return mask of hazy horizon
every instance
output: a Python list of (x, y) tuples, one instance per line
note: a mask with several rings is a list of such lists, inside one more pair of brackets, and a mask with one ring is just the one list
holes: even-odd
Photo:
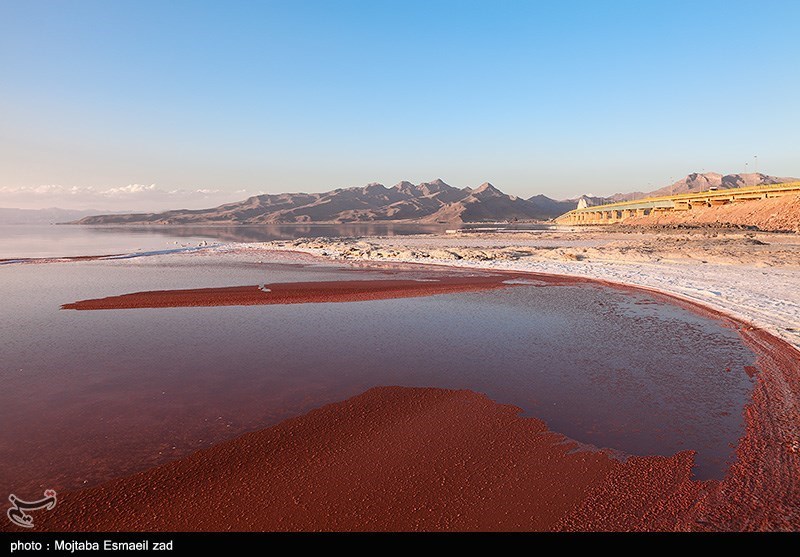
[(404, 179), (416, 183), (440, 178), (457, 188), (489, 181), (505, 192), (526, 198), (539, 193), (556, 199), (658, 189), (692, 172), (761, 172), (780, 177), (800, 174), (794, 134), (800, 128), (798, 47), (792, 26), (800, 17), (800, 3), (791, 1), (609, 2), (568, 1), (554, 5), (523, 1), (466, 3), (452, 0), (435, 2), (176, 2), (83, 0), (67, 3), (51, 1), (7, 2), (0, 5), (0, 59), (4, 68), (0, 99), (0, 207), (149, 211), (210, 207), (261, 193), (317, 192), (378, 182), (390, 186)]
[[(38, 189), (38, 193), (30, 189), (21, 191), (16, 195), (0, 189), (0, 199), (18, 199), (21, 203), (4, 205), (0, 205), (0, 209), (42, 210), (55, 209), (98, 212), (154, 212), (166, 210), (195, 209), (209, 208), (228, 203), (242, 201), (247, 197), (255, 195), (285, 193), (312, 193), (329, 190), (288, 191), (254, 192), (247, 193), (243, 190), (228, 192), (222, 190), (202, 191), (191, 191), (181, 190), (165, 191), (154, 184), (149, 186), (133, 185), (127, 187), (102, 190), (94, 188), (63, 188), (59, 186), (45, 186)], [(573, 199), (584, 195), (591, 196), (606, 196), (611, 194), (601, 194), (591, 191), (586, 191), (568, 198), (554, 198), (558, 200)], [(469, 187), (474, 188), (487, 181), (466, 185), (456, 185), (442, 179), (447, 184), (458, 188)], [(48, 206), (35, 203), (46, 199), (53, 203)], [(612, 193), (632, 193), (641, 188), (624, 191), (620, 190)], [(534, 192), (519, 197), (527, 198), (537, 195), (542, 192)], [(503, 187), (489, 180), (490, 183), (505, 193)], [(388, 188), (396, 185), (373, 181), (372, 183), (380, 183)], [(653, 190), (670, 184), (662, 184), (649, 188)], [(366, 183), (347, 187), (363, 187), (370, 183)], [(433, 178), (415, 183), (430, 182), (438, 178)], [(677, 180), (686, 177), (681, 175)]]

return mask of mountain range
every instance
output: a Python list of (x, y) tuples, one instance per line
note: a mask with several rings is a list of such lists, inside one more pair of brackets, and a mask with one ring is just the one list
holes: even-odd
[(158, 213), (117, 215), (99, 215), (79, 219), (78, 224), (272, 224), (319, 222), (350, 223), (381, 221), (410, 221), (426, 223), (473, 222), (504, 220), (545, 220), (562, 213), (574, 206), (574, 202), (559, 202), (541, 195), (526, 199), (506, 194), (487, 182), (476, 188), (455, 188), (438, 179), (414, 185), (406, 180), (389, 188), (376, 182), (363, 187), (343, 188), (321, 193), (266, 194), (204, 210), (177, 210)]
[[(266, 194), (251, 197), (243, 201), (200, 210), (176, 210), (154, 213), (120, 214), (88, 216), (73, 222), (79, 224), (143, 224), (162, 225), (207, 224), (234, 224), (351, 223), (383, 221), (407, 221), (425, 223), (444, 223), (548, 220), (575, 208), (580, 198), (558, 201), (543, 195), (536, 195), (526, 199), (506, 194), (487, 182), (476, 188), (457, 188), (437, 179), (417, 184), (403, 181), (391, 187), (374, 182), (363, 187), (343, 188), (321, 193), (300, 193)], [(639, 192), (602, 197), (581, 196), (589, 206), (653, 195), (698, 191), (714, 186), (724, 188), (796, 180), (759, 174), (740, 174), (694, 173), (671, 185), (649, 193)]]

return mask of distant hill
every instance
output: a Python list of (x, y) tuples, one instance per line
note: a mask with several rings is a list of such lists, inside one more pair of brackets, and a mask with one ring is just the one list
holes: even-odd
[(720, 189), (725, 189), (749, 186), (797, 181), (797, 178), (771, 176), (759, 173), (735, 174), (724, 175), (712, 172), (706, 173), (693, 173), (672, 184), (651, 192), (651, 195), (666, 195), (704, 191), (712, 187), (716, 187)]
[(558, 216), (575, 208), (578, 202), (578, 199), (563, 200), (556, 200), (541, 194), (539, 194), (528, 198), (528, 201), (532, 203), (540, 209), (544, 213), (556, 216)]
[(56, 208), (36, 209), (0, 208), (0, 224), (52, 224), (79, 219), (91, 215), (96, 215), (102, 213), (102, 211), (96, 210), (72, 210)]
[(272, 224), (319, 222), (350, 223), (382, 221), (410, 221), (428, 223), (477, 222), (527, 220), (545, 220), (562, 214), (566, 206), (544, 196), (525, 199), (505, 194), (487, 182), (476, 188), (455, 188), (438, 179), (416, 185), (405, 181), (388, 188), (381, 184), (373, 183), (363, 187), (347, 188), (321, 193), (266, 194), (204, 210), (176, 210), (157, 213), (123, 214), (91, 216), (79, 219), (78, 224)]
[(403, 181), (391, 187), (374, 182), (363, 187), (343, 188), (321, 193), (290, 193), (257, 195), (245, 200), (200, 210), (177, 210), (155, 213), (115, 214), (88, 216), (73, 220), (78, 224), (151, 224), (155, 225), (230, 224), (355, 223), (363, 222), (404, 221), (427, 223), (490, 222), (548, 220), (576, 208), (581, 199), (590, 206), (657, 195), (698, 191), (712, 187), (724, 188), (792, 181), (797, 179), (775, 177), (762, 174), (740, 174), (694, 173), (670, 186), (648, 193), (641, 192), (621, 193), (606, 197), (584, 196), (566, 200), (555, 200), (543, 195), (536, 195), (527, 199), (505, 194), (488, 182), (476, 188), (455, 188), (440, 179), (419, 184)]

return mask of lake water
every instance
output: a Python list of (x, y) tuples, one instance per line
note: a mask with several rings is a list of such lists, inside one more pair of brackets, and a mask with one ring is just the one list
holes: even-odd
[[(305, 237), (395, 236), (427, 234), (442, 234), (448, 229), (456, 227), (467, 230), (492, 226), (479, 224), (449, 225), (364, 223), (366, 224), (315, 224), (240, 226), (154, 226), (150, 227), (128, 226), (27, 225), (0, 225), (0, 259), (55, 257), (71, 257), (83, 255), (97, 255), (168, 250), (183, 247), (196, 246), (202, 242), (266, 242), (276, 240), (290, 240)], [(534, 231), (551, 229), (551, 225), (531, 224), (500, 225), (509, 230), (521, 230)]]
[(0, 339), (0, 456), (0, 493), (36, 494), (46, 487), (61, 489), (87, 486), (151, 466), (380, 385), (426, 386), (473, 389), (545, 420), (551, 429), (585, 443), (633, 454), (670, 454), (687, 449), (698, 450), (696, 473), (699, 478), (721, 478), (743, 431), (743, 408), (750, 396), (752, 381), (743, 369), (756, 359), (735, 331), (720, 323), (650, 297), (598, 286), (522, 286), (492, 291), (351, 303), (94, 311), (60, 311), (61, 303), (137, 291), (307, 281), (429, 277), (442, 271), (358, 271), (333, 265), (288, 265), (263, 259), (183, 256), (44, 264), (15, 264), (0, 266)]
[(51, 257), (68, 257), (84, 255), (99, 255), (164, 250), (197, 245), (202, 242), (263, 242), (277, 240), (287, 240), (305, 237), (346, 237), (372, 235), (390, 236), (401, 235), (443, 233), (447, 227), (442, 225), (402, 224), (370, 224), (334, 225), (317, 224), (309, 225), (219, 226), (156, 226), (152, 227), (122, 226), (32, 225), (0, 225), (0, 259)]

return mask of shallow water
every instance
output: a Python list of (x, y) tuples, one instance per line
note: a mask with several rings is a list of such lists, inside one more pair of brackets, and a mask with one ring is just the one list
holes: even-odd
[(337, 225), (320, 224), (298, 225), (230, 226), (95, 226), (73, 225), (0, 225), (0, 259), (55, 257), (68, 257), (84, 255), (98, 255), (163, 250), (197, 245), (202, 242), (261, 242), (311, 237), (386, 236), (444, 233), (445, 225), (397, 224), (365, 223)]
[(523, 224), (491, 225), (471, 224), (454, 225), (403, 223), (373, 223), (355, 224), (287, 224), (283, 225), (146, 226), (24, 225), (0, 225), (0, 259), (56, 257), (71, 257), (83, 255), (101, 255), (123, 253), (145, 252), (196, 246), (201, 243), (260, 242), (316, 237), (410, 236), (428, 234), (443, 234), (447, 229), (455, 227), (464, 230), (498, 227), (506, 230), (544, 231), (554, 229), (553, 225), (529, 223)]
[(743, 369), (756, 359), (735, 331), (713, 320), (639, 294), (598, 286), (542, 286), (519, 284), (502, 290), (351, 303), (95, 311), (59, 311), (61, 303), (145, 290), (387, 277), (422, 278), (438, 271), (356, 271), (329, 265), (308, 266), (224, 260), (220, 257), (176, 257), (0, 267), (0, 339), (0, 424), (0, 492), (35, 494), (45, 487), (60, 489), (90, 485), (182, 456), (192, 451), (382, 385), (428, 386), (473, 389), (546, 421), (550, 428), (581, 442), (639, 455), (698, 450), (696, 472), (698, 478), (721, 478), (733, 454), (733, 447), (743, 432), (743, 405), (748, 401), (753, 383)]

